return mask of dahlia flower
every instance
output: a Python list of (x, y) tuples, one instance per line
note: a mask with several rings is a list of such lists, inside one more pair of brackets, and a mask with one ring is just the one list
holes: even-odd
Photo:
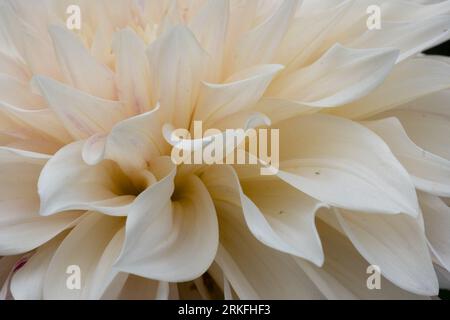
[[(450, 288), (450, 58), (421, 54), (427, 49), (450, 39), (450, 1), (419, 0), (0, 0), (0, 257), (0, 296), (7, 299), (370, 299), (424, 299), (437, 296), (440, 288)], [(174, 128), (191, 130), (193, 121), (201, 121), (206, 129), (278, 128), (280, 165), (276, 175), (260, 175), (264, 160), (252, 165), (175, 164), (170, 156), (177, 144), (170, 138)], [(380, 8), (381, 29), (367, 28), (368, 6)], [(381, 272), (380, 288), (369, 288), (367, 270), (371, 265)], [(81, 28), (68, 28), (69, 7), (79, 8)], [(72, 270), (80, 271), (79, 287), (67, 285)]]

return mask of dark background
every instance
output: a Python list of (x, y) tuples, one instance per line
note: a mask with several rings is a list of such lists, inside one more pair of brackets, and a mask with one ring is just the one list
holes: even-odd
[(440, 45), (431, 49), (427, 50), (425, 53), (429, 54), (440, 55), (450, 56), (450, 41), (447, 41), (447, 42)]

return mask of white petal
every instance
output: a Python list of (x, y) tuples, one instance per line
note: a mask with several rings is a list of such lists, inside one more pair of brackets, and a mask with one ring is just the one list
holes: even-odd
[[(320, 38), (312, 44), (312, 48), (303, 59), (312, 62), (315, 54), (325, 51), (335, 43), (340, 43), (355, 48), (396, 48), (401, 50), (401, 59), (411, 56), (440, 42), (444, 42), (449, 36), (448, 28), (444, 27), (448, 24), (448, 19), (445, 15), (449, 13), (449, 5), (444, 1), (435, 5), (419, 5), (406, 1), (366, 0), (356, 1), (332, 1), (318, 5), (317, 14), (325, 14), (327, 9), (340, 6), (344, 9), (342, 14)], [(368, 30), (367, 25), (369, 15), (366, 9), (373, 4), (381, 9), (381, 30)], [(309, 12), (305, 10), (304, 16), (308, 16)], [(299, 14), (302, 16), (302, 9)]]
[(240, 299), (323, 299), (322, 295), (308, 277), (296, 263), (293, 257), (265, 246), (253, 237), (244, 220), (240, 206), (219, 199), (214, 199), (219, 218), (220, 234), (220, 245), (216, 260)]
[(303, 192), (327, 204), (352, 210), (394, 214), (403, 212), (417, 217), (419, 211), (415, 189), (408, 174), (391, 152), (383, 140), (368, 129), (354, 122), (340, 118), (321, 115), (299, 116), (281, 123), (277, 126), (280, 130), (280, 171), (277, 176)]
[(430, 109), (429, 111), (421, 111), (396, 109), (381, 115), (384, 116), (394, 116), (400, 121), (411, 140), (425, 150), (450, 161), (450, 142), (448, 138), (450, 135), (450, 118), (446, 116), (433, 111), (432, 105), (429, 105)]
[(233, 60), (232, 73), (253, 66), (260, 64), (266, 64), (273, 63), (276, 51), (286, 33), (299, 2), (298, 0), (284, 0), (270, 18), (255, 28), (244, 34), (238, 42), (233, 55)]
[(261, 65), (241, 71), (230, 78), (223, 84), (203, 83), (200, 93), (199, 101), (196, 108), (194, 118), (196, 120), (202, 120), (206, 122), (204, 126), (208, 127), (208, 124), (235, 113), (248, 109), (261, 98), (275, 75), (284, 67), (280, 65)]
[(89, 282), (86, 287), (85, 296), (86, 299), (97, 300), (101, 298), (105, 298), (105, 293), (111, 289), (111, 284), (118, 279), (121, 281), (125, 276), (112, 266), (119, 256), (123, 246), (125, 237), (125, 226), (122, 226), (116, 233), (108, 243), (96, 265)]
[(30, 75), (26, 68), (26, 66), (18, 61), (17, 61), (6, 54), (0, 51), (0, 72), (4, 74), (6, 74), (18, 80), (22, 81), (26, 81), (29, 79)]
[(67, 232), (65, 232), (40, 247), (39, 247), (23, 267), (14, 274), (11, 280), (11, 292), (15, 300), (43, 300), (43, 291), (44, 279), (51, 260), (55, 252), (67, 234)]
[(206, 78), (210, 81), (220, 81), (221, 79), (225, 45), (225, 40), (229, 15), (229, 0), (208, 0), (200, 9), (190, 22), (189, 27), (193, 32), (199, 42), (212, 59), (209, 59), (209, 76)]
[(162, 133), (162, 126), (160, 118), (161, 112), (160, 107), (153, 110), (122, 121), (116, 124), (108, 135), (102, 134), (98, 134), (93, 136), (87, 140), (83, 148), (83, 158), (85, 162), (91, 165), (95, 165), (106, 159), (114, 160), (125, 170), (146, 169), (148, 161), (161, 155), (169, 153), (168, 146), (164, 140)]
[(301, 104), (295, 101), (285, 99), (277, 98), (270, 98), (264, 97), (255, 104), (252, 108), (253, 111), (259, 112), (267, 115), (270, 119), (275, 128), (279, 122), (285, 120), (301, 115), (306, 114), (311, 114), (319, 112), (322, 109)]
[[(324, 248), (326, 260), (322, 268), (316, 267), (298, 258), (297, 262), (328, 299), (381, 299), (385, 300), (396, 299), (408, 300), (413, 299), (426, 299), (426, 297), (413, 294), (398, 287), (382, 276), (380, 282), (381, 288), (370, 290), (367, 286), (367, 281), (373, 273), (368, 273), (367, 270), (370, 264), (360, 255), (349, 240), (340, 233), (318, 219), (317, 224)], [(329, 213), (323, 212), (320, 216)]]
[(339, 45), (335, 45), (313, 64), (305, 68), (297, 70), (277, 81), (271, 86), (266, 96), (293, 100), (305, 105), (317, 107), (333, 107), (354, 101), (366, 95), (382, 83), (393, 67), (398, 55), (397, 50), (383, 49), (350, 49)]
[(383, 275), (392, 282), (403, 289), (419, 295), (433, 296), (438, 294), (439, 287), (428, 250), (425, 235), (419, 223), (413, 218), (402, 214), (393, 216), (387, 215), (374, 215), (341, 210), (338, 216), (339, 221), (346, 234), (364, 258), (372, 264), (379, 266)]
[(50, 108), (25, 109), (12, 106), (12, 105), (0, 102), (0, 113), (2, 113), (13, 121), (15, 129), (20, 133), (32, 135), (34, 139), (43, 140), (50, 145), (55, 145), (60, 146), (63, 144), (69, 143), (72, 139), (66, 128), (62, 125), (57, 116)]
[(116, 91), (113, 72), (105, 66), (98, 63), (83, 46), (80, 40), (71, 32), (65, 28), (60, 26), (51, 26), (49, 31), (53, 41), (56, 53), (63, 75), (68, 83), (80, 90), (95, 96), (105, 99), (114, 99), (116, 96)]
[[(200, 152), (210, 145), (214, 145), (215, 141), (219, 142), (216, 148), (223, 147), (223, 155), (224, 157), (235, 150), (244, 140), (249, 130), (253, 129), (260, 126), (266, 126), (270, 125), (270, 119), (266, 116), (262, 114), (250, 111), (238, 112), (227, 117), (220, 119), (212, 125), (214, 131), (209, 135), (199, 136), (196, 131), (193, 138), (190, 137), (178, 136), (175, 127), (170, 124), (163, 125), (163, 135), (166, 141), (181, 153), (181, 149), (186, 152), (182, 154), (187, 156), (185, 164), (192, 164), (192, 155), (188, 152), (196, 151), (200, 151), (199, 155), (204, 153)], [(202, 129), (204, 123), (199, 122)]]
[(58, 116), (66, 128), (75, 139), (84, 139), (94, 134), (108, 132), (114, 124), (124, 118), (123, 106), (120, 102), (101, 99), (90, 95), (43, 76), (37, 76), (33, 80), (40, 89), (45, 97), (49, 105)]
[(348, 105), (334, 109), (333, 113), (347, 118), (358, 119), (364, 119), (427, 95), (450, 87), (450, 65), (439, 61), (425, 58), (413, 58), (405, 61), (395, 66), (391, 73), (379, 87), (363, 98)]
[(365, 125), (380, 136), (389, 146), (395, 155), (412, 177), (413, 182), (418, 189), (440, 196), (450, 196), (450, 161), (426, 151), (419, 147), (411, 141), (399, 121), (394, 118), (387, 118), (382, 120), (366, 122), (363, 124)]
[[(192, 280), (200, 276), (207, 270), (214, 259), (218, 244), (218, 233), (217, 220), (213, 204), (207, 190), (198, 177), (194, 176), (186, 177), (173, 196), (173, 203), (171, 198), (174, 187), (174, 181), (175, 169), (172, 163), (172, 169), (163, 176), (161, 180), (139, 196), (128, 216), (126, 228), (127, 237), (123, 251), (116, 265), (119, 270), (162, 281), (173, 282), (180, 282)], [(165, 160), (171, 163), (170, 159)]]
[[(225, 47), (226, 51), (226, 58), (223, 66), (232, 66), (234, 56), (233, 56), (236, 45), (241, 36), (250, 30), (254, 25), (254, 21), (258, 10), (259, 1), (250, 1), (230, 0), (230, 10), (226, 43)], [(227, 71), (230, 73), (233, 73), (232, 69)], [(224, 69), (224, 73), (228, 70)], [(226, 77), (230, 74), (225, 74)]]
[(294, 19), (277, 52), (277, 56), (276, 61), (286, 65), (286, 73), (306, 66), (311, 63), (320, 56), (323, 52), (322, 46), (327, 37), (347, 12), (352, 4), (352, 1), (333, 1), (329, 3), (321, 1), (313, 1), (314, 5), (323, 5), (324, 8), (313, 10), (307, 7), (309, 3), (304, 0), (299, 10), (299, 16)]
[[(44, 299), (52, 299), (63, 300), (84, 298), (88, 293), (92, 278), (105, 249), (113, 237), (123, 225), (123, 220), (115, 217), (111, 217), (96, 213), (90, 213), (87, 217), (82, 220), (69, 234), (60, 245), (50, 263), (44, 280), (43, 295)], [(67, 285), (67, 281), (70, 275), (66, 273), (68, 269), (72, 265), (79, 267), (81, 272), (81, 290), (71, 290)]]
[(151, 87), (150, 82), (150, 73), (148, 61), (145, 54), (145, 43), (134, 33), (132, 29), (127, 28), (116, 33), (113, 46), (116, 57), (116, 73), (120, 100), (127, 105), (131, 114), (139, 114), (152, 108), (150, 92)]
[[(450, 99), (450, 90), (443, 90), (437, 92), (412, 101), (406, 104), (399, 106), (398, 109), (405, 110), (409, 110), (421, 112), (431, 113), (448, 117), (450, 117), (450, 109), (448, 106), (448, 102)], [(436, 56), (432, 56), (429, 58), (436, 59), (443, 62), (442, 58), (446, 58), (448, 57)], [(444, 62), (450, 64), (450, 60)]]
[(442, 42), (444, 42), (450, 38), (450, 16), (446, 16), (442, 15), (423, 20), (424, 19), (415, 19), (414, 21), (390, 22), (389, 20), (382, 22), (382, 33), (378, 30), (368, 30), (358, 38), (348, 43), (348, 47), (357, 48), (395, 47), (401, 50), (398, 58), (398, 62), (402, 61), (416, 54), (426, 50)]
[(207, 169), (201, 173), (201, 178), (205, 183), (213, 198), (231, 201), (238, 199), (242, 209), (248, 227), (255, 237), (266, 245), (280, 251), (307, 259), (318, 265), (323, 264), (323, 254), (319, 238), (314, 223), (315, 213), (321, 205), (317, 201), (302, 193), (278, 179), (274, 180), (245, 180), (241, 182), (243, 190), (242, 190), (235, 172), (230, 166), (216, 166)]
[(130, 204), (135, 198), (133, 194), (135, 187), (132, 182), (114, 162), (106, 160), (95, 166), (89, 166), (83, 160), (81, 155), (84, 141), (79, 141), (66, 146), (56, 153), (47, 163), (41, 173), (38, 184), (38, 190), (41, 203), (41, 207), (40, 211), (41, 215), (49, 215), (68, 210), (96, 210), (107, 214), (125, 216), (127, 215), (126, 205)]
[(32, 74), (38, 74), (48, 76), (61, 81), (63, 78), (51, 39), (47, 32), (43, 33), (36, 31), (34, 27), (24, 23), (23, 37), (24, 51), (24, 59)]
[(30, 87), (26, 83), (16, 79), (12, 76), (0, 73), (0, 102), (12, 105), (16, 107), (22, 107), (28, 109), (33, 109), (33, 107), (40, 107), (45, 106), (45, 103), (41, 96), (38, 95), (31, 92)]
[[(182, 26), (178, 26), (168, 31), (166, 35), (151, 44), (147, 51), (147, 55), (149, 60), (152, 79), (151, 80), (153, 92), (157, 93), (155, 99), (159, 99), (163, 114), (163, 118), (172, 123), (178, 128), (184, 128), (188, 126), (194, 105), (197, 99), (200, 83), (203, 78), (205, 66), (205, 62), (208, 59), (206, 54), (200, 46), (190, 30)], [(156, 100), (152, 102), (156, 105)]]
[(426, 235), (433, 253), (437, 258), (439, 263), (448, 270), (450, 270), (450, 237), (449, 233), (450, 223), (450, 209), (440, 198), (420, 191), (418, 195), (421, 207), (423, 211), (423, 216), (425, 227)]
[(0, 51), (10, 56), (19, 61), (23, 62), (23, 56), (24, 51), (23, 38), (21, 32), (23, 31), (22, 26), (19, 19), (17, 15), (14, 11), (10, 4), (6, 3), (3, 1), (0, 5), (0, 47)]
[(46, 156), (42, 155), (1, 148), (0, 151), (0, 226), (0, 255), (10, 255), (29, 251), (39, 246), (48, 241), (64, 230), (72, 226), (80, 214), (77, 212), (73, 212), (53, 217), (43, 217), (39, 216), (39, 197), (37, 193), (36, 186), (40, 171), (47, 160)]

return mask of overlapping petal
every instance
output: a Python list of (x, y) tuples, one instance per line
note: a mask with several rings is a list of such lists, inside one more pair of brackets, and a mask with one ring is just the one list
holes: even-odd
[(218, 226), (216, 214), (213, 203), (208, 192), (199, 178), (193, 175), (186, 177), (177, 188), (174, 194), (174, 177), (176, 172), (172, 163), (168, 160), (172, 166), (163, 163), (159, 171), (160, 180), (153, 186), (140, 195), (129, 214), (127, 220), (126, 228), (127, 238), (122, 252), (115, 266), (123, 271), (139, 275), (144, 277), (163, 281), (180, 282), (194, 279), (203, 274), (214, 260), (218, 244)]
[(277, 175), (283, 180), (307, 194), (327, 204), (351, 210), (394, 214), (402, 212), (416, 217), (419, 212), (418, 204), (414, 186), (408, 174), (391, 152), (383, 140), (368, 129), (357, 123), (340, 118), (323, 115), (300, 116), (283, 122), (278, 125), (280, 131), (280, 171)]
[(39, 214), (39, 197), (36, 186), (40, 171), (48, 159), (48, 156), (24, 151), (10, 149), (2, 147), (0, 150), (0, 190), (0, 255), (9, 255), (23, 253), (32, 250), (48, 241), (69, 227), (73, 226), (80, 214), (79, 212), (69, 212), (65, 214), (52, 217), (41, 217)]
[(318, 265), (322, 264), (324, 259), (319, 237), (315, 228), (315, 213), (322, 205), (316, 200), (304, 194), (277, 178), (261, 180), (257, 178), (246, 178), (240, 184), (238, 177), (232, 168), (227, 166), (217, 166), (205, 170), (200, 174), (215, 201), (230, 203), (239, 208), (242, 212), (248, 227), (254, 236), (264, 244), (277, 250), (293, 255), (307, 259)]

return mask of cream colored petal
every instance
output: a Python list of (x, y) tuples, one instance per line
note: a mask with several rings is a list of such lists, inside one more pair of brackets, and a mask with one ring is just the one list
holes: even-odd
[(275, 75), (284, 67), (280, 65), (262, 65), (242, 70), (227, 80), (226, 83), (221, 84), (203, 83), (201, 87), (199, 100), (195, 112), (194, 119), (206, 121), (205, 126), (221, 119), (234, 113), (250, 109), (263, 95)]
[(221, 269), (240, 299), (323, 299), (323, 296), (314, 284), (296, 263), (293, 257), (265, 246), (255, 238), (249, 230), (243, 218), (242, 209), (238, 206), (229, 202), (218, 199), (214, 199), (219, 219), (220, 233), (220, 246), (215, 260)]
[(450, 14), (450, 4), (447, 0), (442, 1), (424, 0), (401, 1), (391, 2), (383, 0), (385, 3), (384, 8), (388, 18), (395, 21), (403, 19), (409, 21), (417, 19), (424, 19), (436, 16)]
[[(234, 56), (234, 50), (241, 36), (246, 33), (254, 26), (254, 22), (256, 18), (257, 10), (260, 1), (255, 1), (230, 0), (230, 10), (227, 35), (225, 45), (225, 57), (224, 66), (231, 66)], [(233, 70), (227, 70), (229, 68), (224, 69), (224, 75), (227, 76), (233, 72)]]
[(346, 234), (363, 257), (372, 264), (379, 266), (383, 275), (392, 282), (403, 289), (419, 295), (432, 296), (437, 295), (439, 290), (438, 283), (432, 264), (424, 232), (419, 223), (413, 218), (402, 214), (393, 216), (385, 215), (376, 215), (340, 210), (338, 214), (338, 219)]
[(48, 242), (39, 247), (23, 267), (14, 274), (11, 280), (11, 292), (15, 300), (43, 300), (43, 291), (44, 279), (50, 262), (59, 246), (66, 236), (68, 232), (64, 232)]
[(23, 150), (45, 154), (54, 154), (61, 146), (58, 142), (51, 140), (41, 136), (38, 132), (32, 130), (28, 130), (23, 127), (14, 125), (10, 127), (4, 127), (0, 132), (0, 145), (5, 147), (19, 150)]
[(310, 64), (323, 53), (322, 46), (328, 35), (348, 11), (352, 4), (352, 1), (337, 1), (333, 0), (328, 3), (321, 1), (314, 1), (310, 2), (314, 6), (323, 6), (323, 8), (310, 8), (308, 1), (303, 1), (299, 11), (299, 16), (294, 19), (277, 52), (277, 56), (276, 61), (286, 65), (286, 73), (297, 70)]
[(421, 57), (417, 58), (409, 59), (395, 66), (391, 73), (379, 87), (363, 98), (348, 105), (337, 108), (332, 111), (334, 114), (348, 118), (357, 119), (366, 119), (369, 117), (422, 97), (445, 89), (450, 88), (450, 65), (442, 62)]
[[(272, 246), (276, 249), (304, 258), (311, 261), (317, 265), (322, 265), (324, 259), (320, 239), (315, 227), (315, 213), (322, 205), (316, 200), (299, 191), (285, 183), (280, 181), (273, 181), (272, 183), (255, 181), (250, 183), (242, 183), (244, 191), (249, 198), (256, 206), (253, 210), (249, 211), (252, 215), (246, 215), (249, 226), (253, 225), (259, 232), (263, 240), (267, 235), (266, 227), (270, 227), (277, 235), (276, 243), (281, 243), (277, 237), (280, 237), (282, 245)], [(254, 211), (258, 207), (264, 215), (264, 219), (259, 211)]]
[(80, 214), (77, 212), (70, 212), (66, 214), (53, 217), (43, 217), (39, 216), (39, 198), (36, 188), (37, 181), (41, 170), (47, 160), (48, 156), (4, 148), (0, 148), (0, 255), (9, 255), (26, 252), (32, 250), (48, 241), (64, 230), (72, 226)]
[(22, 107), (26, 109), (32, 109), (37, 107), (41, 107), (45, 106), (45, 102), (42, 97), (36, 94), (32, 93), (29, 85), (25, 82), (16, 79), (10, 75), (0, 73), (0, 102), (8, 104), (18, 107)]
[(115, 125), (109, 134), (98, 134), (93, 136), (87, 140), (83, 148), (83, 158), (85, 162), (91, 165), (95, 165), (106, 159), (114, 160), (126, 171), (147, 168), (147, 162), (163, 154), (168, 154), (169, 150), (162, 134), (162, 126), (160, 118), (161, 112), (160, 107), (153, 110), (122, 121)]
[(241, 206), (248, 228), (257, 239), (266, 245), (280, 251), (307, 259), (318, 265), (323, 264), (323, 255), (320, 241), (314, 223), (315, 213), (321, 206), (319, 202), (291, 187), (277, 178), (273, 180), (243, 180), (240, 185), (237, 175), (231, 167), (225, 166), (218, 166), (209, 168), (200, 174), (201, 177), (212, 196), (216, 200), (232, 202), (238, 201), (237, 205)]
[(251, 109), (251, 110), (265, 114), (270, 119), (273, 126), (276, 127), (280, 121), (286, 120), (300, 115), (311, 114), (319, 112), (322, 108), (311, 107), (291, 100), (276, 98), (270, 98), (264, 97), (257, 102)]
[(281, 122), (277, 127), (280, 131), (280, 168), (279, 177), (301, 191), (327, 204), (351, 210), (358, 210), (367, 212), (397, 214), (403, 212), (417, 217), (419, 210), (414, 186), (407, 172), (394, 156), (384, 141), (368, 129), (357, 123), (340, 118), (323, 115), (312, 115), (299, 117)]
[(84, 295), (86, 299), (97, 300), (101, 298), (105, 298), (105, 294), (109, 291), (114, 281), (123, 281), (125, 275), (116, 270), (113, 266), (121, 251), (125, 240), (125, 226), (122, 226), (115, 234), (109, 242), (97, 263), (88, 284), (86, 286), (86, 290)]
[(140, 17), (142, 24), (149, 23), (157, 24), (161, 23), (161, 18), (164, 17), (164, 13), (168, 11), (168, 6), (173, 2), (169, 0), (145, 0), (143, 1), (138, 1), (136, 4), (139, 10), (137, 13)]
[(106, 100), (90, 95), (78, 90), (46, 77), (40, 76), (35, 76), (34, 81), (42, 92), (50, 107), (58, 116), (61, 121), (74, 139), (85, 139), (97, 133), (104, 133), (109, 131), (113, 125), (125, 117), (123, 104), (117, 101)]
[(433, 254), (437, 257), (438, 263), (450, 271), (450, 237), (449, 233), (450, 219), (450, 209), (440, 198), (423, 192), (419, 192), (418, 195), (423, 214), (426, 235)]
[(26, 109), (18, 107), (5, 103), (0, 102), (0, 114), (2, 113), (12, 120), (14, 124), (13, 126), (17, 134), (32, 135), (34, 139), (41, 139), (50, 144), (54, 144), (59, 145), (69, 143), (72, 141), (70, 134), (59, 120), (54, 111), (48, 108)]
[(101, 0), (101, 8), (104, 8), (106, 16), (110, 20), (113, 25), (122, 28), (132, 23), (133, 19), (133, 14), (132, 10), (133, 8), (132, 4), (132, 0), (113, 1), (113, 2), (106, 0)]
[(105, 99), (115, 99), (117, 95), (115, 85), (113, 72), (105, 66), (100, 64), (93, 58), (74, 33), (61, 26), (51, 26), (49, 29), (50, 35), (53, 41), (56, 54), (60, 67), (65, 78), (68, 83), (80, 90), (95, 96)]
[(388, 118), (376, 121), (363, 122), (366, 126), (380, 136), (389, 146), (393, 152), (411, 176), (416, 188), (442, 197), (450, 196), (450, 161), (426, 151), (419, 147), (411, 141), (399, 121), (395, 118)]
[[(412, 101), (406, 104), (399, 106), (398, 109), (405, 110), (409, 110), (434, 114), (439, 115), (446, 117), (450, 117), (450, 109), (448, 106), (448, 102), (450, 99), (450, 90), (444, 90), (431, 94), (427, 95), (423, 97)], [(436, 56), (426, 56), (449, 64), (450, 64), (450, 60), (445, 61), (441, 58), (446, 58), (448, 57)]]
[[(199, 137), (194, 134), (194, 138), (179, 135), (177, 131), (172, 124), (165, 124), (163, 127), (163, 135), (166, 141), (175, 148), (174, 153), (184, 151), (182, 155), (186, 156), (184, 164), (191, 164), (197, 158), (192, 159), (191, 151), (198, 151), (201, 156), (203, 151), (209, 146), (214, 146), (218, 148), (223, 147), (223, 155), (224, 157), (235, 150), (244, 140), (249, 131), (260, 126), (270, 126), (270, 119), (266, 116), (262, 114), (250, 111), (244, 111), (238, 112), (227, 117), (221, 119), (211, 125), (214, 131), (210, 134)], [(200, 123), (201, 127), (203, 131), (203, 124)]]
[[(43, 286), (43, 299), (67, 300), (87, 298), (96, 268), (105, 250), (113, 237), (123, 225), (123, 220), (119, 218), (106, 216), (101, 214), (92, 212), (75, 227), (63, 241), (56, 251), (48, 267)], [(69, 266), (78, 266), (80, 271), (81, 286), (81, 290), (71, 290), (67, 285), (67, 281), (70, 276), (67, 272)]]
[(382, 32), (379, 30), (368, 30), (358, 38), (348, 43), (348, 46), (354, 48), (364, 48), (391, 47), (400, 49), (400, 54), (397, 63), (404, 60), (449, 39), (450, 37), (450, 16), (443, 15), (423, 20), (416, 19), (411, 22), (393, 22), (385, 21), (382, 25)]
[(95, 31), (95, 35), (93, 36), (92, 43), (90, 48), (90, 52), (93, 57), (100, 63), (105, 65), (113, 69), (114, 67), (114, 56), (112, 52), (114, 32), (114, 27), (105, 15), (99, 14), (99, 10), (97, 10), (96, 18), (97, 22), (97, 27)]
[(450, 146), (448, 137), (450, 136), (450, 117), (432, 112), (427, 112), (410, 110), (403, 110), (399, 109), (388, 112), (384, 115), (393, 116), (399, 119), (409, 137), (410, 137), (412, 141), (425, 150), (450, 161)]
[(24, 53), (24, 59), (27, 66), (32, 74), (38, 74), (47, 76), (62, 81), (63, 77), (53, 46), (52, 41), (48, 33), (49, 32), (42, 33), (33, 28), (34, 27), (24, 23), (23, 37)]
[(150, 110), (152, 106), (151, 101), (152, 101), (150, 91), (151, 87), (150, 82), (150, 73), (148, 61), (145, 52), (145, 44), (136, 34), (132, 29), (129, 28), (116, 32), (113, 46), (116, 57), (116, 75), (118, 86), (120, 100), (127, 105), (130, 114), (138, 114)]
[(222, 77), (222, 71), (225, 47), (225, 40), (227, 31), (229, 15), (229, 0), (208, 0), (200, 9), (198, 13), (193, 17), (189, 24), (189, 27), (192, 31), (203, 48), (209, 55), (212, 58), (207, 61), (209, 62), (207, 81), (217, 82), (220, 81)]
[(233, 62), (230, 74), (249, 67), (261, 64), (266, 64), (273, 63), (276, 51), (287, 31), (290, 25), (296, 9), (299, 4), (299, 0), (283, 0), (278, 9), (265, 21), (253, 29), (243, 35), (239, 40), (233, 54)]
[(0, 73), (8, 75), (20, 81), (26, 81), (30, 78), (30, 74), (26, 67), (26, 65), (12, 58), (6, 54), (0, 51)]
[(303, 15), (310, 14), (310, 15), (320, 13), (324, 11), (328, 11), (330, 7), (335, 6), (343, 1), (341, 0), (324, 0), (320, 1), (310, 0), (303, 0), (302, 4), (299, 11), (299, 15)]
[[(338, 3), (347, 6), (342, 15), (325, 34), (320, 45), (314, 46), (312, 50), (307, 50), (306, 61), (311, 63), (317, 54), (325, 51), (335, 43), (340, 43), (355, 48), (355, 41), (360, 43), (360, 48), (396, 48), (402, 51), (402, 59), (436, 44), (440, 41), (444, 41), (449, 35), (445, 27), (448, 22), (444, 15), (449, 14), (449, 4), (444, 2), (431, 6), (418, 5), (405, 1), (367, 0), (350, 1), (352, 0)], [(367, 25), (368, 20), (370, 16), (366, 9), (373, 5), (379, 6), (381, 12), (381, 29), (369, 31)], [(336, 1), (331, 1), (330, 4), (323, 3), (323, 7), (318, 9), (317, 13), (324, 13), (325, 8), (336, 6)], [(309, 16), (307, 11), (304, 16)]]
[(378, 299), (388, 300), (395, 299), (403, 300), (420, 299), (427, 299), (427, 297), (413, 294), (398, 287), (381, 275), (380, 283), (381, 289), (371, 289), (367, 288), (367, 282), (373, 272), (368, 273), (367, 270), (370, 264), (358, 252), (347, 238), (320, 220), (318, 220), (317, 224), (324, 248), (326, 260), (322, 268), (316, 267), (309, 263), (297, 258), (297, 262), (328, 299), (336, 300), (355, 299), (373, 300)]
[[(192, 115), (192, 111), (198, 95), (200, 84), (206, 68), (207, 55), (200, 46), (195, 37), (190, 30), (182, 26), (178, 26), (171, 29), (162, 37), (156, 41), (148, 48), (147, 53), (150, 65), (152, 89), (156, 94), (154, 98), (159, 100), (162, 109), (163, 117), (167, 121), (172, 123), (178, 128), (183, 128), (188, 127)], [(156, 100), (152, 103), (156, 106)]]
[(0, 5), (0, 47), (0, 51), (10, 56), (14, 59), (23, 62), (24, 50), (23, 38), (21, 33), (23, 30), (17, 15), (14, 11), (10, 4), (3, 2)]
[[(218, 244), (218, 233), (217, 220), (213, 204), (205, 187), (198, 177), (194, 176), (186, 177), (173, 196), (175, 168), (172, 169), (161, 177), (160, 181), (140, 195), (127, 219), (126, 231), (127, 237), (123, 251), (116, 264), (117, 268), (122, 271), (161, 281), (180, 282), (192, 280), (200, 276), (207, 270), (214, 259)], [(165, 160), (170, 163), (170, 158)]]
[(47, 163), (43, 169), (39, 178), (38, 185), (38, 190), (40, 198), (40, 214), (45, 216), (68, 210), (95, 210), (112, 215), (126, 216), (128, 212), (126, 206), (135, 199), (136, 187), (133, 183), (123, 172), (116, 163), (106, 160), (95, 166), (90, 166), (85, 163), (82, 158), (82, 149), (85, 141), (78, 141), (64, 147), (53, 156)]
[(297, 101), (302, 104), (315, 107), (334, 107), (352, 102), (366, 95), (381, 84), (393, 67), (398, 55), (397, 51), (389, 49), (350, 49), (339, 45), (335, 45), (313, 64), (305, 68), (295, 71), (291, 74), (281, 78), (273, 83), (265, 96)]
[[(26, 113), (26, 111), (10, 107), (12, 106), (2, 105), (6, 108), (0, 114), (0, 145), (11, 149), (24, 150), (45, 154), (54, 154), (61, 146), (61, 142), (51, 138), (39, 131), (29, 127), (26, 122), (21, 121), (13, 114), (19, 110)], [(60, 135), (59, 138), (64, 138), (64, 135)], [(6, 110), (15, 112), (3, 112)], [(1, 103), (0, 107), (2, 107)]]

